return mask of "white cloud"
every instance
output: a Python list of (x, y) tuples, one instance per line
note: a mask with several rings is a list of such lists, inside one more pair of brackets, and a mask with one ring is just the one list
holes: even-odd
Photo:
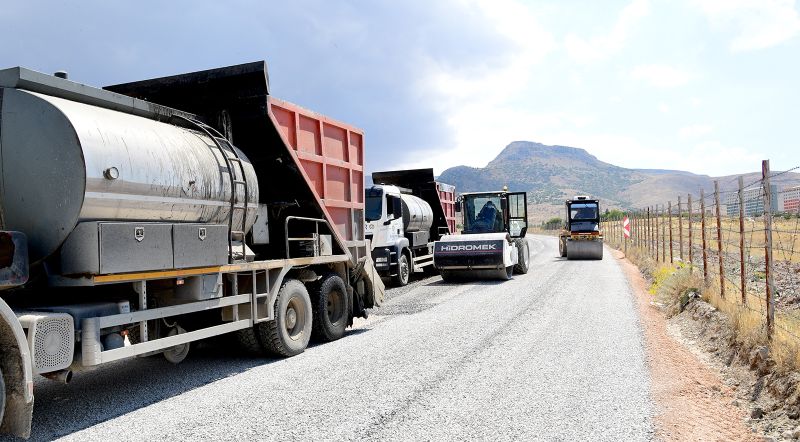
[(658, 106), (658, 110), (663, 113), (668, 113), (670, 112), (671, 108), (668, 104), (661, 102)]
[(698, 143), (686, 154), (681, 156), (681, 160), (679, 164), (682, 169), (713, 176), (731, 175), (732, 171), (739, 171), (743, 172), (752, 170), (754, 165), (760, 164), (763, 154), (735, 146), (726, 146), (717, 140)]
[(696, 124), (681, 128), (678, 133), (679, 137), (683, 139), (699, 137), (713, 132), (714, 128), (713, 126), (705, 124)]
[(684, 85), (690, 81), (691, 75), (684, 70), (670, 66), (661, 64), (652, 64), (648, 65), (641, 65), (634, 68), (631, 72), (631, 77), (636, 80), (643, 81), (654, 87), (663, 88), (670, 88)]
[(650, 10), (649, 0), (634, 0), (621, 11), (616, 22), (608, 34), (593, 37), (588, 39), (572, 34), (567, 35), (564, 43), (569, 56), (576, 61), (586, 63), (605, 59), (618, 52), (624, 47), (633, 29), (641, 19), (648, 15)]
[(452, 132), (453, 144), (450, 149), (436, 151), (421, 159), (400, 166), (407, 167), (422, 165), (433, 166), (437, 174), (448, 167), (464, 164), (481, 168), (497, 155), (504, 142), (516, 140), (535, 140), (540, 129), (564, 124), (585, 125), (592, 121), (588, 117), (553, 114), (535, 114), (526, 110), (526, 103), (515, 103), (526, 88), (534, 70), (555, 47), (554, 37), (537, 23), (536, 17), (523, 3), (513, 0), (460, 0), (463, 6), (478, 8), (495, 29), (512, 43), (503, 62), (487, 65), (478, 60), (468, 69), (455, 69), (432, 58), (427, 60), (422, 67), (426, 73), (418, 86), (423, 97), (437, 104), (438, 112), (446, 117), (447, 123)]
[(694, 0), (694, 2), (708, 18), (716, 28), (735, 31), (735, 36), (730, 44), (730, 51), (737, 52), (762, 49), (774, 46), (793, 38), (800, 33), (800, 16), (795, 6), (795, 0)]

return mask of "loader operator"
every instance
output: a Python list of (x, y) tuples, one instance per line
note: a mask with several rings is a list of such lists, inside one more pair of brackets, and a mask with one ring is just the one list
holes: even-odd
[(502, 213), (490, 199), (484, 205), (476, 217), (475, 224), (476, 230), (484, 232), (495, 232), (502, 231)]

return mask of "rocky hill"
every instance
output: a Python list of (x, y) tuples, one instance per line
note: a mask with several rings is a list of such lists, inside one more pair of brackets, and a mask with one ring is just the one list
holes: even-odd
[[(537, 206), (560, 206), (565, 198), (578, 194), (592, 195), (604, 200), (606, 208), (620, 208), (641, 207), (675, 201), (679, 195), (684, 196), (690, 193), (697, 195), (702, 187), (707, 192), (713, 191), (713, 180), (718, 179), (723, 190), (735, 190), (738, 185), (736, 176), (714, 178), (683, 171), (652, 169), (627, 169), (603, 162), (583, 149), (564, 146), (549, 146), (529, 141), (516, 141), (511, 143), (493, 160), (484, 168), (459, 166), (447, 169), (439, 177), (440, 181), (455, 185), (459, 192), (499, 189), (506, 185), (512, 190), (523, 190), (529, 193), (529, 202)], [(776, 183), (783, 186), (800, 185), (800, 173), (785, 173), (776, 178)], [(760, 173), (745, 174), (745, 184), (751, 183), (760, 177)], [(759, 165), (747, 165), (755, 168)]]

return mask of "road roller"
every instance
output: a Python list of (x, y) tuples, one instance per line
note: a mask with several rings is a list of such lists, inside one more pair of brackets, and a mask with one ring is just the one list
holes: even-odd
[(565, 257), (569, 260), (599, 260), (603, 258), (603, 237), (600, 227), (601, 222), (599, 200), (584, 196), (575, 196), (574, 198), (565, 201), (565, 221), (564, 226), (559, 236), (559, 253), (561, 257)]
[(465, 193), (456, 200), (456, 211), (463, 214), (463, 229), (460, 234), (444, 235), (434, 245), (434, 265), (445, 281), (451, 281), (467, 279), (486, 279), (509, 280), (515, 271), (520, 274), (527, 274), (529, 262), (529, 248), (525, 237), (528, 225), (527, 216), (527, 198), (525, 192), (509, 192), (505, 189), (501, 191)]

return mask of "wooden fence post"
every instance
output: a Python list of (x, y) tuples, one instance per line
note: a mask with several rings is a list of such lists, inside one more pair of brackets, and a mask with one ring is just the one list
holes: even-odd
[(719, 186), (718, 181), (714, 181), (716, 213), (717, 241), (718, 242), (717, 246), (719, 267), (720, 293), (721, 298), (725, 299), (725, 283), (724, 276), (723, 253), (722, 239), (721, 216)]
[(679, 258), (682, 262), (684, 260), (683, 245), (683, 238), (682, 215), (682, 209), (681, 198), (682, 197), (678, 196), (678, 205), (677, 209), (678, 217), (678, 222)]
[(664, 206), (662, 203), (661, 208), (661, 262), (667, 262), (667, 237), (666, 232), (667, 224), (667, 220), (664, 219)]
[(772, 194), (770, 186), (770, 169), (769, 160), (762, 161), (762, 180), (764, 193), (765, 245), (765, 258), (766, 288), (767, 294), (766, 298), (767, 306), (767, 327), (768, 339), (772, 338), (774, 326), (774, 284), (773, 259), (771, 198)]
[(691, 194), (688, 194), (688, 200), (687, 204), (688, 210), (688, 237), (688, 260), (690, 264), (690, 273), (693, 273), (693, 239), (692, 205), (692, 201)]
[(703, 272), (704, 278), (704, 282), (705, 286), (708, 286), (708, 273), (707, 250), (706, 228), (705, 207), (705, 198), (703, 189), (701, 189), (700, 197), (701, 213), (701, 230), (702, 250)]
[(659, 206), (655, 204), (654, 213), (654, 243), (655, 259), (657, 263), (659, 260)]
[(673, 232), (672, 213), (672, 209), (671, 201), (668, 202), (668, 210), (669, 232), (669, 248), (670, 264), (674, 263), (673, 262)]
[(651, 216), (651, 209), (649, 206), (647, 209), (647, 234), (646, 232), (647, 240), (647, 247), (648, 255), (651, 255), (652, 251), (652, 239)]
[(738, 184), (739, 184), (738, 198), (739, 202), (739, 224), (740, 246), (740, 277), (741, 297), (743, 306), (747, 304), (746, 293), (746, 278), (745, 274), (746, 270), (745, 261), (745, 238), (744, 209), (744, 176), (739, 176)]

